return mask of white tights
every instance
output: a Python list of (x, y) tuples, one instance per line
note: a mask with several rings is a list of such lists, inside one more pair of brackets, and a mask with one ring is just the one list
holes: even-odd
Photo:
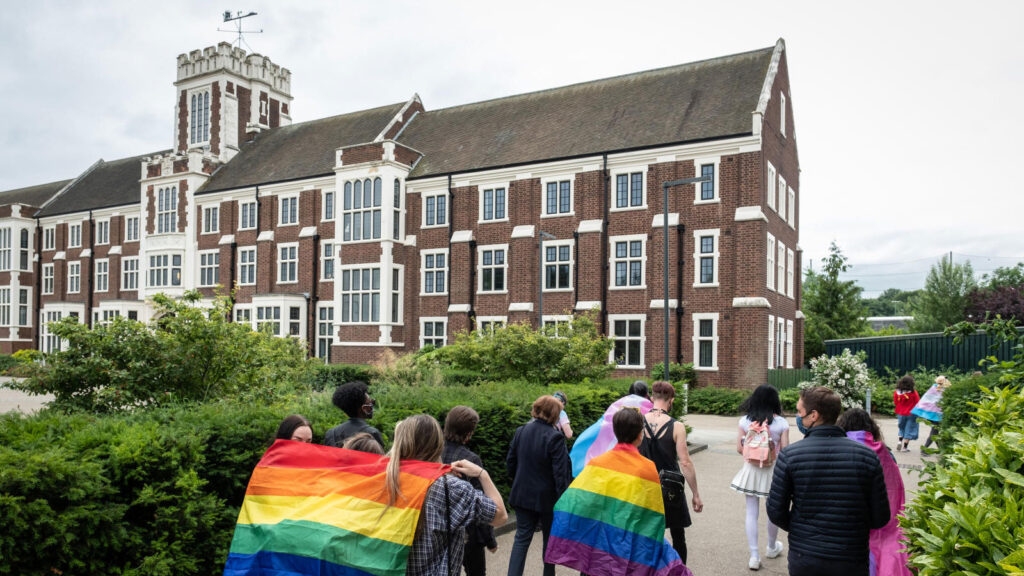
[[(761, 499), (755, 496), (746, 495), (746, 532), (751, 558), (760, 558), (758, 547), (758, 518)], [(774, 546), (778, 536), (778, 527), (766, 518), (767, 524), (768, 546)]]

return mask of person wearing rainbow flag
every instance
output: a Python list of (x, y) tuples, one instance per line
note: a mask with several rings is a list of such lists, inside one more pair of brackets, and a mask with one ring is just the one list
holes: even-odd
[(590, 576), (693, 576), (673, 547), (665, 539), (665, 522), (663, 498), (657, 470), (653, 462), (641, 455), (637, 447), (641, 443), (644, 420), (639, 409), (627, 407), (618, 411), (612, 418), (612, 426), (618, 443), (610, 450), (589, 460), (582, 472), (557, 501), (545, 561), (578, 570)]

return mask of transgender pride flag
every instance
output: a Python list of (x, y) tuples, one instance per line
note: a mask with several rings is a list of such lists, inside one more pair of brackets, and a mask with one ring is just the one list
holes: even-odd
[(655, 465), (630, 444), (617, 444), (609, 451), (592, 459), (556, 503), (545, 561), (566, 566), (592, 576), (693, 576), (674, 549), (665, 539), (665, 525), (662, 493)]
[(612, 426), (612, 419), (617, 412), (625, 407), (631, 407), (639, 409), (645, 415), (653, 406), (652, 401), (637, 395), (628, 395), (616, 401), (607, 409), (602, 418), (589, 427), (577, 437), (570, 453), (573, 477), (579, 476), (588, 462), (593, 458), (608, 451), (617, 443)]
[(255, 469), (248, 485), (224, 571), (224, 576), (403, 576), (424, 499), (430, 485), (451, 468), (435, 463), (404, 461), (401, 466), (399, 501), (389, 506), (385, 483), (386, 458), (362, 452), (279, 439), (265, 454)]

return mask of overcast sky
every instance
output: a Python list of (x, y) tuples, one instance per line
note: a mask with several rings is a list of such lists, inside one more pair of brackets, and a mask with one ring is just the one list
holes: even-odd
[(788, 49), (794, 121), (801, 162), (800, 244), (806, 265), (813, 260), (816, 269), (834, 239), (853, 264), (852, 274), (871, 296), (888, 287), (919, 288), (930, 265), (944, 253), (971, 262), (978, 273), (1024, 260), (1021, 226), (1024, 198), (1016, 171), (1024, 153), (1024, 2), (854, 2), (706, 2), (627, 2), (335, 1), (271, 2), (259, 0), (232, 6), (189, 0), (176, 2), (6, 2), (0, 25), (0, 143), (0, 191), (71, 178), (100, 158), (111, 160), (172, 147), (176, 55), (236, 38), (222, 21), (224, 9), (259, 12), (243, 25), (264, 32), (246, 36), (247, 47), (292, 70), (293, 120), (297, 122), (403, 101), (418, 92), (428, 110), (769, 47), (782, 36)]

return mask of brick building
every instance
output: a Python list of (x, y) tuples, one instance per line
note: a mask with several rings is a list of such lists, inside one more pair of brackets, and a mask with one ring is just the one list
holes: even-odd
[[(748, 387), (764, 381), (768, 367), (802, 365), (801, 254), (798, 244), (799, 170), (784, 41), (772, 47), (725, 57), (439, 110), (428, 110), (418, 97), (382, 107), (296, 124), (291, 123), (290, 72), (264, 57), (222, 44), (177, 57), (175, 148), (94, 165), (72, 180), (0, 193), (0, 351), (57, 348), (61, 343), (47, 332), (45, 323), (72, 315), (94, 324), (122, 316), (146, 320), (151, 313), (145, 299), (159, 292), (178, 295), (191, 288), (211, 297), (222, 286), (236, 288), (235, 320), (308, 341), (311, 354), (335, 362), (369, 362), (385, 349), (403, 352), (451, 341), (456, 330), (488, 329), (500, 323), (540, 321), (538, 290), (543, 289), (543, 322), (556, 323), (583, 311), (594, 311), (603, 330), (616, 341), (612, 359), (620, 375), (646, 375), (664, 356), (664, 278), (669, 275), (671, 361), (695, 362), (701, 383)], [(672, 187), (668, 199), (669, 271), (664, 269), (663, 181), (705, 176), (704, 183)]]

